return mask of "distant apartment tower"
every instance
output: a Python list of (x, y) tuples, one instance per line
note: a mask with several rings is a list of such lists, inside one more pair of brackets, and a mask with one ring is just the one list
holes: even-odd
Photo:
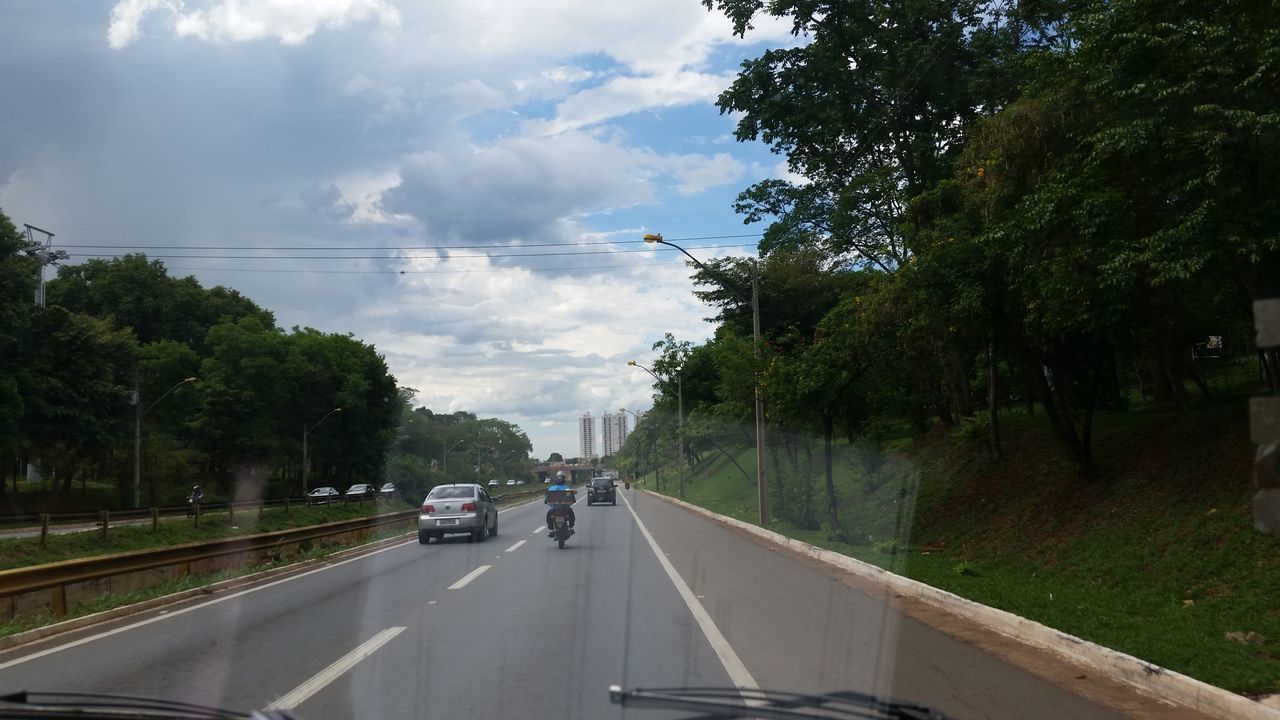
[(605, 411), (602, 418), (602, 456), (611, 456), (616, 454), (622, 447), (629, 432), (627, 416), (625, 412), (614, 413)]
[(590, 460), (597, 457), (595, 437), (595, 426), (594, 419), (589, 411), (580, 416), (580, 457), (584, 460)]

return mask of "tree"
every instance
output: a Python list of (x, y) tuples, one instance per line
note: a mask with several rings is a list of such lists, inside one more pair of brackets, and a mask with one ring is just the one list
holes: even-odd
[(556, 452), (552, 452), (548, 458), (548, 463), (557, 463), (565, 461), (561, 453)]

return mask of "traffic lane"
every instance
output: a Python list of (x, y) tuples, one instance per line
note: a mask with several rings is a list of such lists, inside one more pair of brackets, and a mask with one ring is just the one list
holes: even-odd
[(669, 559), (695, 592), (706, 597), (704, 605), (761, 686), (815, 692), (849, 689), (916, 701), (958, 718), (1017, 718), (1032, 715), (1041, 718), (1120, 718), (1119, 714), (903, 614), (877, 599), (791, 557), (667, 502), (641, 493), (628, 493), (627, 499), (669, 554)]
[[(509, 531), (501, 550), (483, 562), (492, 566), (460, 589), (422, 596), (416, 616), (401, 624), (407, 628), (375, 654), (296, 708), (299, 715), (310, 720), (338, 720), (359, 715), (377, 717), (539, 717), (592, 718), (623, 717), (623, 709), (608, 702), (609, 685), (654, 687), (732, 684), (725, 670), (624, 507), (596, 506), (576, 506), (577, 532), (562, 551), (548, 538), (540, 516), (523, 532)], [(657, 719), (679, 715), (651, 711), (631, 711), (628, 716)]]
[[(458, 575), (469, 570), (497, 543), (468, 543), (464, 541), (422, 547), (415, 541), (258, 588), (234, 593), (211, 603), (148, 616), (142, 625), (5, 668), (4, 663), (75, 639), (26, 647), (0, 657), (0, 690), (55, 689), (64, 691), (125, 693), (248, 710), (266, 704), (412, 609), (411, 597), (440, 590)], [(500, 515), (500, 528), (510, 518), (524, 524), (523, 516), (536, 517), (536, 507), (507, 510)]]

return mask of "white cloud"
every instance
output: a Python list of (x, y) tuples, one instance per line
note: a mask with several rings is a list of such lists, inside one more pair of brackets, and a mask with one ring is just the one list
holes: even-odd
[(431, 237), (450, 237), (495, 244), (546, 239), (563, 235), (565, 219), (587, 212), (629, 206), (653, 200), (656, 195), (655, 180), (669, 178), (680, 192), (689, 194), (738, 179), (746, 167), (730, 155), (664, 154), (630, 147), (581, 132), (567, 132), (549, 138), (507, 137), (481, 149), (454, 143), (407, 157), (399, 169), (401, 183), (385, 193), (383, 207), (386, 211), (410, 215), (422, 221)]
[(576, 129), (641, 110), (713, 101), (732, 81), (733, 76), (687, 71), (676, 71), (658, 75), (617, 77), (602, 85), (581, 91), (567, 98), (558, 105), (555, 119), (548, 121), (534, 121), (529, 124), (530, 131), (539, 134), (554, 134)]
[(183, 0), (120, 0), (112, 11), (107, 37), (112, 48), (123, 48), (138, 37), (140, 25), (146, 15), (154, 10), (168, 10), (175, 34), (179, 36), (191, 36), (205, 41), (238, 42), (274, 37), (287, 45), (300, 44), (320, 28), (337, 29), (349, 23), (375, 19), (383, 26), (398, 27), (401, 21), (400, 12), (385, 0), (307, 0), (301, 3), (294, 0), (218, 0), (207, 7), (188, 10)]
[[(544, 456), (553, 451), (576, 455), (572, 423), (584, 409), (595, 413), (624, 406), (641, 409), (650, 405), (651, 378), (626, 366), (628, 359), (650, 360), (652, 343), (668, 331), (681, 338), (701, 340), (710, 334), (710, 326), (699, 318), (706, 312), (692, 297), (687, 269), (663, 255), (646, 253), (625, 256), (634, 260), (635, 268), (611, 270), (606, 277), (596, 273), (572, 274), (550, 280), (526, 269), (502, 267), (487, 259), (417, 259), (408, 266), (417, 274), (400, 275), (399, 302), (394, 312), (375, 312), (364, 315), (365, 335), (385, 349), (401, 383), (418, 389), (417, 401), (439, 411), (468, 410), (505, 417), (520, 424), (535, 437), (535, 452)], [(411, 328), (400, 322), (403, 317), (415, 318)], [(462, 267), (472, 272), (449, 272)]]

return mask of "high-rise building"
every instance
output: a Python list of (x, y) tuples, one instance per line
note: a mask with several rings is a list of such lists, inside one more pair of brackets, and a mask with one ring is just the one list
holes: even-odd
[(580, 416), (580, 457), (584, 460), (590, 460), (597, 457), (595, 435), (595, 426), (594, 419), (589, 411)]
[(619, 412), (615, 413), (606, 411), (602, 417), (602, 456), (610, 456), (616, 454), (621, 448), (629, 432), (626, 412)]

